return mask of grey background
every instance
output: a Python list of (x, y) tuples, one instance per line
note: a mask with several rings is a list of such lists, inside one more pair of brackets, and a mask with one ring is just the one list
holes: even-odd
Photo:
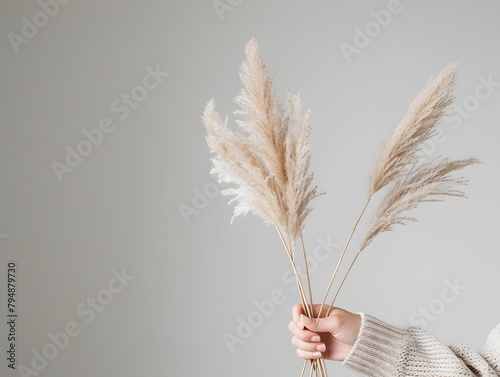
[[(61, 331), (73, 320), (81, 330), (38, 375), (43, 376), (89, 376), (298, 375), (302, 364), (290, 342), (287, 326), (297, 293), (286, 278), (289, 265), (276, 233), (252, 215), (229, 222), (233, 210), (222, 195), (211, 195), (186, 222), (178, 206), (195, 206), (196, 190), (218, 190), (209, 174), (210, 158), (201, 121), (204, 104), (214, 96), (220, 114), (234, 120), (232, 99), (241, 88), (236, 66), (244, 59), (243, 45), (255, 35), (281, 96), (287, 87), (300, 92), (305, 108), (312, 108), (311, 162), (320, 190), (328, 194), (317, 199), (304, 233), (309, 253), (321, 247), (320, 239), (343, 245), (365, 199), (367, 177), (381, 143), (401, 119), (418, 90), (449, 61), (458, 61), (459, 80), (455, 93), (458, 103), (471, 102), (482, 77), (500, 81), (499, 1), (400, 1), (402, 11), (348, 63), (340, 48), (342, 42), (353, 44), (357, 28), (364, 29), (374, 18), (370, 12), (386, 9), (388, 1), (232, 1), (231, 9), (219, 16), (212, 1), (69, 1), (15, 53), (7, 33), (21, 34), (22, 16), (30, 19), (42, 9), (37, 2), (2, 1), (0, 6), (1, 52), (0, 211), (0, 314), (0, 349), (7, 349), (6, 300), (7, 261), (17, 260), (17, 364), (31, 367), (33, 349), (39, 352), (51, 341), (47, 334)], [(498, 298), (500, 251), (498, 247), (499, 215), (499, 87), (465, 117), (441, 122), (442, 138), (428, 146), (429, 158), (442, 154), (457, 158), (475, 155), (486, 164), (467, 169), (469, 199), (424, 205), (413, 213), (421, 221), (377, 238), (359, 261), (336, 304), (352, 311), (364, 311), (394, 324), (408, 325), (419, 309), (434, 305), (439, 312), (426, 328), (445, 343), (464, 343), (477, 350), (500, 317)], [(67, 150), (85, 139), (81, 131), (93, 129), (108, 116), (116, 128), (60, 182), (50, 164), (65, 161)], [(148, 66), (171, 73), (123, 120), (109, 108), (112, 103), (141, 83)], [(245, 340), (230, 349), (222, 338), (225, 333), (236, 335), (239, 317), (246, 320), (275, 289), (285, 297)], [(135, 277), (88, 324), (76, 309), (89, 298), (104, 295), (116, 269)], [(312, 274), (316, 302), (322, 296), (340, 249), (336, 247)], [(457, 280), (464, 288), (451, 304), (438, 303), (447, 282)], [(329, 363), (332, 376), (355, 375), (338, 364)], [(1, 376), (21, 375), (9, 369), (4, 356), (0, 362)]]

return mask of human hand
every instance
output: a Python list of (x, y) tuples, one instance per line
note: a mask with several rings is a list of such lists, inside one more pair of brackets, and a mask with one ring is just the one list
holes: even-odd
[(329, 313), (328, 317), (324, 317), (331, 307), (328, 305), (323, 306), (321, 317), (316, 319), (318, 315), (321, 305), (313, 305), (313, 318), (310, 318), (305, 315), (302, 305), (298, 304), (292, 308), (293, 319), (289, 324), (289, 330), (293, 335), (292, 340), (292, 344), (297, 347), (297, 353), (299, 357), (309, 360), (322, 357), (326, 359), (340, 361), (344, 360), (350, 351), (356, 340), (361, 326), (361, 316), (344, 310), (339, 308), (333, 307)]

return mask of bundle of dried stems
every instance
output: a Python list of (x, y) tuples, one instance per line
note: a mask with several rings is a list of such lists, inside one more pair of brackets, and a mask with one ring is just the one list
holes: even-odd
[[(310, 162), (308, 139), (310, 133), (309, 110), (303, 116), (300, 97), (287, 92), (287, 108), (277, 100), (266, 65), (258, 55), (258, 43), (252, 38), (245, 46), (246, 59), (239, 67), (241, 80), (244, 87), (234, 100), (239, 106), (240, 110), (234, 112), (241, 117), (237, 121), (243, 132), (237, 133), (228, 129), (228, 117), (223, 122), (215, 109), (213, 98), (208, 102), (203, 113), (202, 120), (207, 130), (207, 142), (214, 155), (212, 173), (218, 176), (219, 181), (233, 184), (231, 188), (223, 190), (223, 194), (233, 196), (230, 202), (236, 201), (233, 217), (251, 212), (260, 216), (268, 223), (274, 224), (283, 244), (295, 274), (301, 301), (307, 315), (312, 316), (312, 292), (302, 231), (307, 216), (311, 210), (311, 201), (318, 196), (317, 187), (312, 185), (313, 174), (309, 172)], [(456, 160), (437, 158), (429, 162), (422, 162), (419, 151), (426, 141), (436, 135), (436, 124), (453, 101), (452, 92), (456, 77), (454, 64), (448, 64), (435, 79), (431, 79), (418, 94), (403, 119), (383, 146), (377, 158), (369, 180), (367, 200), (348, 238), (328, 285), (318, 316), (328, 315), (345, 281), (360, 253), (381, 233), (391, 231), (395, 225), (404, 225), (416, 219), (403, 216), (403, 212), (410, 210), (427, 201), (441, 201), (444, 196), (466, 196), (453, 187), (468, 184), (464, 178), (453, 178), (451, 173), (478, 162), (475, 158)], [(326, 313), (322, 311), (356, 229), (374, 195), (389, 184), (388, 190), (375, 213), (361, 244), (341, 282)], [(295, 246), (299, 237), (305, 266), (307, 282), (305, 287), (297, 270)], [(311, 362), (310, 375), (327, 376), (326, 367), (322, 358)], [(307, 362), (301, 371), (304, 375)]]

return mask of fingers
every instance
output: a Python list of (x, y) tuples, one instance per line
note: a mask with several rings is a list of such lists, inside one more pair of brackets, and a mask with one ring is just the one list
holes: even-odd
[[(323, 305), (319, 304), (313, 304), (313, 316), (316, 318), (320, 318), (325, 317), (329, 314), (334, 310), (334, 307), (331, 306), (327, 304)], [(320, 310), (321, 308), (321, 312), (320, 314)]]
[(317, 359), (321, 357), (322, 356), (321, 352), (310, 352), (304, 351), (300, 349), (297, 349), (297, 355), (302, 358), (306, 360)]
[(292, 320), (289, 324), (289, 329), (292, 334), (293, 335), (302, 340), (306, 342), (317, 342), (321, 341), (320, 337), (317, 333), (310, 331), (306, 329), (302, 329), (293, 321)]
[(297, 355), (304, 359), (313, 359), (320, 358), (322, 354), (320, 353), (326, 350), (325, 344), (321, 342), (321, 339), (319, 335), (315, 333), (308, 330), (300, 329), (294, 321), (289, 322), (289, 329), (294, 336), (292, 338), (292, 343), (297, 349)]
[(305, 314), (305, 313), (301, 304), (297, 304), (293, 306), (292, 311), (292, 317), (294, 322), (297, 323), (301, 320), (300, 319), (301, 314)]
[[(321, 317), (325, 317), (332, 312), (335, 308), (327, 304), (324, 305), (320, 304), (313, 304), (312, 308), (313, 310), (312, 317), (316, 318)], [(303, 308), (302, 304), (297, 304), (293, 306), (292, 311), (292, 317), (293, 319), (297, 324), (300, 320), (300, 315), (302, 314), (307, 315)], [(319, 317), (318, 314), (320, 314), (320, 308), (321, 310), (321, 314)]]
[(321, 343), (318, 343), (306, 342), (302, 340), (295, 336), (293, 336), (292, 339), (292, 344), (299, 349), (305, 352), (307, 352), (311, 353), (319, 351), (319, 352), (323, 352), (327, 349), (326, 348), (325, 344)]

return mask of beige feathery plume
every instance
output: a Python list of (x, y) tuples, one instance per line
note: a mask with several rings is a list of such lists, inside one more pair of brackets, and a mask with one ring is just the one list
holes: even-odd
[(211, 173), (216, 174), (220, 182), (232, 183), (236, 186), (222, 191), (224, 195), (233, 195), (238, 203), (235, 208), (233, 217), (251, 212), (260, 216), (267, 222), (273, 222), (276, 213), (280, 213), (281, 209), (276, 185), (270, 180), (268, 171), (260, 156), (255, 153), (252, 143), (246, 138), (229, 130), (227, 126), (227, 116), (223, 123), (215, 109), (213, 98), (206, 106), (203, 117), (203, 121), (207, 130), (207, 144), (216, 156), (212, 160), (213, 166)]
[(466, 197), (462, 191), (453, 188), (454, 185), (465, 185), (469, 182), (462, 177), (456, 178), (451, 177), (450, 173), (464, 168), (468, 166), (480, 162), (475, 158), (467, 158), (469, 159), (455, 160), (442, 159), (435, 162), (427, 163), (412, 169), (404, 176), (397, 180), (387, 193), (380, 205), (374, 216), (367, 232), (361, 244), (360, 250), (364, 249), (372, 242), (375, 237), (384, 232), (391, 231), (396, 224), (405, 225), (411, 221), (417, 221), (412, 217), (406, 217), (401, 214), (404, 212), (416, 208), (420, 202), (443, 201), (442, 196), (449, 196)]
[(325, 303), (351, 241), (352, 237), (374, 194), (387, 185), (392, 185), (379, 207), (363, 240), (361, 246), (337, 290), (331, 305), (333, 306), (341, 288), (351, 269), (360, 253), (371, 243), (376, 236), (383, 232), (392, 230), (393, 226), (397, 224), (405, 224), (416, 219), (401, 216), (402, 212), (414, 208), (422, 201), (439, 201), (438, 196), (448, 195), (463, 196), (461, 192), (451, 188), (452, 184), (466, 184), (464, 179), (452, 179), (447, 175), (453, 171), (478, 162), (475, 158), (454, 161), (442, 160), (435, 163), (428, 163), (420, 164), (419, 153), (424, 142), (436, 135), (436, 125), (444, 113), (446, 108), (453, 102), (454, 98), (452, 92), (456, 78), (455, 63), (448, 63), (435, 79), (430, 79), (411, 103), (409, 109), (403, 119), (383, 145), (375, 161), (374, 167), (369, 177), (367, 200), (349, 236), (333, 273), (323, 301), (322, 308)]
[(446, 107), (452, 103), (454, 98), (452, 92), (456, 78), (455, 63), (450, 63), (444, 67), (438, 76), (434, 79), (429, 80), (410, 105), (409, 109), (404, 118), (385, 143), (375, 161), (374, 167), (369, 179), (368, 198), (404, 173), (405, 168), (412, 166), (417, 158), (420, 148), (425, 141), (436, 135), (435, 125), (444, 113)]
[[(442, 158), (419, 166), (415, 165), (403, 176), (399, 177), (392, 185), (380, 204), (362, 241), (360, 247), (343, 278), (338, 288), (331, 304), (331, 308), (334, 304), (348, 276), (359, 256), (368, 245), (381, 233), (392, 231), (395, 225), (405, 225), (409, 222), (416, 221), (416, 218), (403, 216), (403, 212), (413, 209), (423, 202), (443, 201), (443, 196), (467, 197), (462, 191), (452, 188), (456, 185), (465, 185), (469, 182), (462, 177), (454, 178), (449, 174), (480, 162), (475, 158), (470, 158), (459, 160), (450, 160)], [(331, 309), (327, 313), (328, 316)]]
[[(223, 123), (216, 111), (213, 99), (206, 105), (202, 118), (207, 131), (207, 142), (211, 150), (216, 156), (212, 159), (213, 163), (212, 173), (217, 175), (220, 182), (232, 184), (231, 188), (223, 190), (222, 194), (234, 196), (229, 203), (236, 201), (233, 217), (251, 212), (260, 216), (268, 223), (274, 224), (280, 236), (294, 270), (302, 304), (307, 314), (311, 316), (312, 294), (305, 249), (301, 233), (307, 216), (311, 210), (311, 201), (318, 195), (316, 186), (312, 186), (313, 174), (309, 173), (310, 161), (308, 142), (310, 132), (309, 111), (302, 117), (302, 105), (299, 95), (292, 95), (288, 90), (287, 109), (278, 101), (272, 87), (272, 79), (268, 73), (266, 65), (258, 56), (258, 45), (254, 37), (245, 46), (246, 59), (239, 67), (243, 88), (234, 100), (241, 109), (234, 112), (241, 117), (237, 121), (244, 134), (236, 133), (228, 129), (228, 117)], [(307, 304), (306, 292), (299, 276), (295, 261), (294, 250), (296, 240), (300, 236), (306, 271), (310, 305)], [(321, 371), (321, 376), (327, 376), (323, 359), (312, 363), (312, 370)]]
[(302, 230), (307, 216), (312, 209), (309, 203), (318, 195), (316, 186), (312, 187), (314, 173), (308, 173), (310, 165), (310, 158), (308, 140), (311, 129), (309, 122), (310, 110), (308, 110), (302, 118), (302, 104), (299, 95), (292, 95), (288, 90), (288, 119), (289, 131), (287, 137), (285, 152), (285, 164), (287, 175), (285, 194), (286, 201), (288, 204), (288, 209), (293, 216), (288, 217), (289, 222), (288, 227), (293, 235), (299, 234)]
[[(236, 202), (233, 217), (251, 212), (260, 216), (267, 222), (275, 225), (287, 252), (295, 274), (302, 304), (308, 316), (312, 316), (312, 308), (307, 303), (306, 294), (296, 267), (294, 252), (295, 242), (300, 235), (306, 270), (310, 304), (313, 302), (304, 245), (301, 233), (307, 216), (311, 210), (311, 201), (318, 196), (317, 187), (312, 185), (313, 174), (309, 172), (310, 164), (308, 140), (311, 129), (309, 122), (309, 110), (302, 116), (302, 105), (299, 95), (293, 95), (288, 91), (285, 107), (278, 101), (272, 87), (273, 79), (269, 76), (266, 65), (259, 57), (256, 39), (251, 39), (245, 46), (246, 58), (239, 67), (243, 88), (234, 100), (240, 109), (234, 112), (239, 116), (237, 122), (243, 132), (239, 133), (229, 130), (227, 115), (223, 122), (216, 110), (213, 98), (207, 103), (202, 118), (207, 131), (207, 142), (214, 155), (212, 173), (217, 175), (220, 182), (227, 182), (232, 186), (221, 193), (234, 197), (229, 202)], [(404, 216), (403, 212), (416, 208), (420, 202), (441, 201), (443, 196), (465, 196), (463, 192), (453, 187), (468, 184), (464, 178), (453, 178), (451, 173), (478, 162), (475, 158), (451, 161), (447, 159), (437, 159), (429, 163), (419, 162), (419, 152), (424, 142), (437, 134), (435, 126), (453, 100), (452, 92), (456, 76), (454, 69), (456, 64), (448, 64), (435, 79), (430, 79), (411, 104), (405, 117), (382, 147), (370, 176), (367, 201), (348, 238), (327, 289), (320, 311), (323, 307), (353, 235), (374, 194), (387, 185), (392, 184), (375, 214), (361, 245), (338, 288), (328, 311), (328, 315), (347, 277), (360, 253), (381, 233), (391, 231), (395, 225), (403, 225), (416, 219)], [(327, 376), (324, 360), (311, 362), (311, 376), (314, 372)]]
[(233, 113), (240, 115), (241, 119), (236, 121), (247, 133), (256, 151), (262, 158), (268, 170), (282, 190), (287, 178), (287, 174), (284, 161), (285, 155), (284, 149), (287, 135), (287, 127), (284, 109), (280, 102), (276, 98), (272, 85), (272, 79), (268, 74), (266, 65), (258, 55), (258, 44), (254, 37), (245, 45), (246, 60), (239, 66), (240, 78), (244, 86), (239, 95), (233, 100), (240, 106), (241, 110), (237, 110)]
[(240, 66), (240, 77), (244, 87), (234, 100), (240, 106), (240, 110), (234, 112), (240, 116), (237, 122), (246, 134), (239, 134), (227, 129), (227, 116), (223, 123), (215, 109), (213, 98), (207, 105), (202, 118), (207, 130), (207, 143), (216, 156), (213, 160), (212, 173), (217, 174), (220, 181), (235, 184), (232, 188), (223, 190), (223, 194), (235, 196), (232, 200), (237, 202), (233, 217), (250, 212), (261, 216), (266, 222), (276, 224), (286, 239), (288, 245), (291, 249), (304, 225), (304, 221), (311, 209), (311, 200), (318, 195), (317, 188), (311, 186), (313, 175), (309, 173), (310, 157), (308, 153), (308, 141), (310, 126), (308, 122), (309, 112), (302, 117), (302, 107), (299, 95), (292, 96), (288, 91), (288, 112), (277, 99), (272, 87), (272, 79), (268, 74), (266, 64), (259, 58), (257, 40), (251, 39), (245, 47), (246, 59)]

